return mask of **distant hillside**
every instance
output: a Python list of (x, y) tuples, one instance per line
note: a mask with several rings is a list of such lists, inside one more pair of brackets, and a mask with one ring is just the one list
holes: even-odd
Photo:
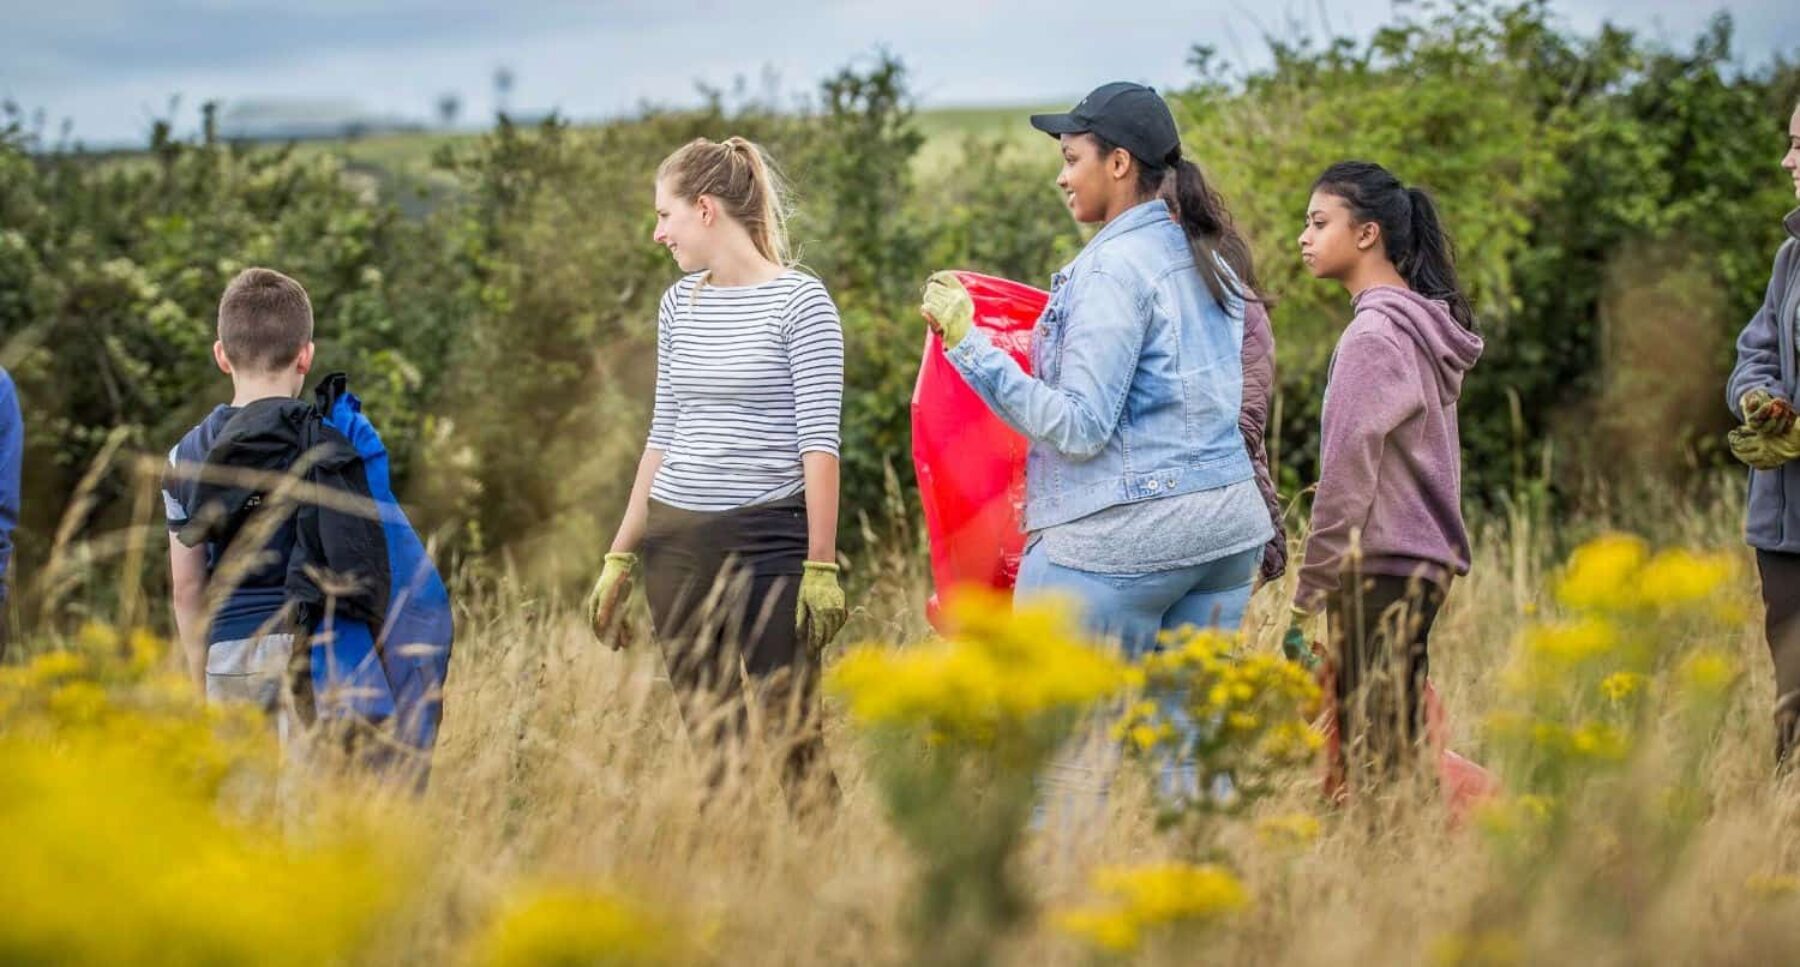
[[(927, 141), (915, 160), (915, 169), (922, 174), (935, 174), (954, 161), (964, 141), (970, 137), (998, 137), (1010, 144), (1032, 144), (1042, 138), (1028, 126), (1026, 119), (1032, 113), (1061, 108), (1020, 106), (1012, 107), (957, 107), (922, 110), (915, 115), (916, 124)], [(302, 153), (329, 153), (341, 156), (352, 168), (361, 169), (383, 180), (406, 177), (430, 180), (432, 155), (443, 145), (469, 141), (481, 136), (479, 132), (424, 131), (374, 135), (350, 140), (322, 140), (301, 142), (295, 149)]]

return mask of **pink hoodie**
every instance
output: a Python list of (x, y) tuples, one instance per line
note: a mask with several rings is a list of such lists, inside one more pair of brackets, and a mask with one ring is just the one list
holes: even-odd
[(1356, 314), (1337, 344), (1325, 393), (1322, 421), (1321, 471), (1294, 604), (1315, 611), (1337, 587), (1353, 547), (1360, 550), (1363, 573), (1416, 577), (1447, 585), (1452, 574), (1467, 574), (1471, 550), (1460, 507), (1460, 446), (1456, 407), (1464, 377), (1484, 349), (1481, 338), (1453, 320), (1445, 304), (1400, 287), (1378, 286), (1366, 290), (1353, 301)]

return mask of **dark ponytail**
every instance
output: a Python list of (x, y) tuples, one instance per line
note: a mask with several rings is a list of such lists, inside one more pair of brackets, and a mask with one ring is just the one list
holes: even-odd
[(1433, 198), (1421, 188), (1407, 187), (1377, 163), (1349, 161), (1332, 165), (1315, 181), (1314, 190), (1342, 198), (1357, 221), (1379, 223), (1386, 255), (1413, 291), (1446, 304), (1453, 319), (1472, 331), (1477, 325), (1472, 306), (1462, 290), (1456, 274), (1454, 243), (1444, 228)]
[[(1261, 295), (1250, 249), (1240, 234), (1221, 196), (1213, 189), (1197, 165), (1181, 156), (1179, 146), (1166, 158), (1157, 163), (1132, 155), (1136, 164), (1138, 187), (1141, 196), (1162, 198), (1187, 237), (1197, 269), (1212, 296), (1222, 306), (1229, 296), (1249, 301), (1269, 302)], [(1097, 135), (1092, 135), (1104, 157), (1118, 146)], [(1229, 271), (1221, 270), (1221, 262)]]

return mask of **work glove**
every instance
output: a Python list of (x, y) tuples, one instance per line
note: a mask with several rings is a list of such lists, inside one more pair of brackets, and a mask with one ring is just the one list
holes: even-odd
[(1788, 401), (1775, 396), (1766, 389), (1758, 388), (1745, 393), (1740, 402), (1740, 408), (1744, 416), (1745, 425), (1760, 433), (1771, 435), (1781, 435), (1791, 430), (1796, 421), (1796, 412)]
[(637, 554), (625, 552), (612, 552), (605, 555), (603, 568), (590, 597), (591, 628), (596, 639), (617, 651), (624, 645), (623, 637), (613, 630), (622, 606), (629, 596), (632, 580), (638, 561)]
[(952, 349), (968, 335), (973, 325), (974, 305), (971, 297), (955, 273), (946, 270), (935, 272), (929, 277), (924, 289), (920, 309), (933, 330), (941, 335), (945, 349)]
[(1282, 641), (1282, 652), (1287, 659), (1309, 669), (1314, 668), (1318, 663), (1318, 658), (1305, 631), (1305, 625), (1312, 615), (1303, 609), (1295, 607), (1290, 609), (1290, 623)]
[(1780, 437), (1772, 437), (1756, 431), (1746, 425), (1735, 428), (1728, 435), (1728, 442), (1733, 456), (1754, 469), (1771, 470), (1783, 465), (1800, 453), (1800, 442), (1792, 439), (1795, 435), (1792, 431)]
[(806, 643), (810, 655), (816, 658), (836, 635), (847, 620), (846, 598), (838, 582), (839, 568), (833, 563), (806, 561), (800, 586), (796, 619), (796, 629)]

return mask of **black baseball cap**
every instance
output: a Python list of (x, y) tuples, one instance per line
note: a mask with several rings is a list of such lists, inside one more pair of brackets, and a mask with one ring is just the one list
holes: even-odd
[(1179, 148), (1180, 136), (1169, 106), (1153, 88), (1129, 82), (1113, 82), (1098, 87), (1084, 98), (1068, 113), (1031, 115), (1032, 126), (1055, 137), (1066, 134), (1091, 133), (1126, 149), (1137, 158), (1155, 165), (1167, 165)]

